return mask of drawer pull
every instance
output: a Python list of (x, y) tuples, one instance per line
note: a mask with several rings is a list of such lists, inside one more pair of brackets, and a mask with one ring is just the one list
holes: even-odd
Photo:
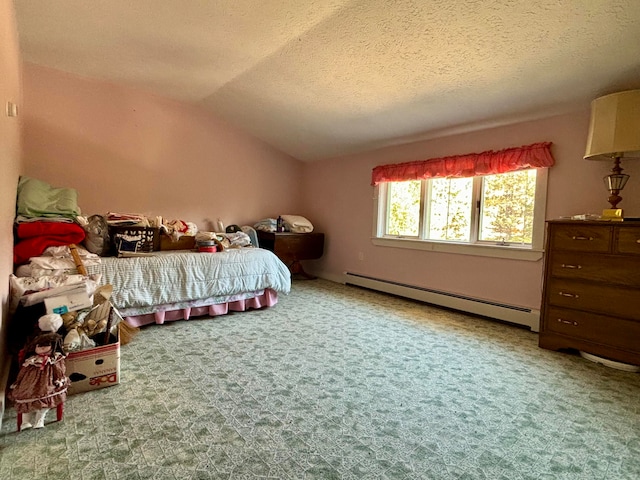
[(578, 323), (579, 322), (566, 320), (559, 318), (556, 320), (560, 323), (568, 324), (569, 325), (578, 326)]
[(571, 269), (580, 269), (583, 267), (580, 265), (562, 264), (561, 265), (562, 268)]
[(636, 243), (639, 243), (640, 245), (640, 239), (638, 239), (637, 238)]
[(594, 239), (594, 237), (576, 236), (572, 236), (572, 240), (586, 240), (593, 241)]
[(574, 294), (561, 291), (557, 293), (560, 295), (566, 297), (577, 298), (575, 299), (579, 298), (579, 296), (578, 294)]

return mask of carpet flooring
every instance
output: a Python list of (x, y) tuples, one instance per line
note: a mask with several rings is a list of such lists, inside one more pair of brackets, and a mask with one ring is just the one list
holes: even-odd
[(121, 348), (121, 385), (68, 397), (62, 423), (50, 411), (45, 428), (16, 432), (15, 410), (7, 409), (0, 435), (0, 478), (6, 480), (29, 479), (429, 479), (640, 479), (640, 375), (608, 368), (573, 355), (538, 349), (536, 334), (524, 329), (328, 281), (295, 281), (292, 292), (271, 309), (145, 327), (133, 342)]

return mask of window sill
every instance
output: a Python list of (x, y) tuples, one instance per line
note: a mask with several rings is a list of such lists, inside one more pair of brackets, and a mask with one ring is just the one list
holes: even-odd
[(512, 246), (484, 245), (467, 245), (442, 242), (438, 242), (401, 238), (378, 238), (374, 237), (372, 240), (373, 245), (385, 247), (389, 247), (410, 249), (467, 255), (492, 257), (528, 261), (539, 261), (543, 256), (543, 250), (532, 249)]

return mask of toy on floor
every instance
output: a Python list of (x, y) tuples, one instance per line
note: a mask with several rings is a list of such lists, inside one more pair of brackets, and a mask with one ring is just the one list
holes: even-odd
[(11, 385), (9, 394), (15, 403), (15, 407), (18, 415), (18, 429), (23, 430), (27, 428), (42, 428), (48, 411), (53, 408), (57, 408), (57, 420), (61, 419), (63, 405), (66, 399), (67, 390), (70, 380), (66, 375), (65, 356), (62, 347), (62, 336), (56, 333), (42, 333), (26, 345), (24, 352), (24, 358), (15, 382)]

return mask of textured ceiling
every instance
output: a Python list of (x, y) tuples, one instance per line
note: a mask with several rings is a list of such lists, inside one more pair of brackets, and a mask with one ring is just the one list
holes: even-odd
[(80, 75), (126, 84), (207, 108), (222, 119), (245, 130), (297, 158), (310, 161), (515, 121), (540, 117), (588, 107), (590, 100), (602, 94), (640, 87), (640, 0), (90, 0), (15, 0), (23, 60)]

